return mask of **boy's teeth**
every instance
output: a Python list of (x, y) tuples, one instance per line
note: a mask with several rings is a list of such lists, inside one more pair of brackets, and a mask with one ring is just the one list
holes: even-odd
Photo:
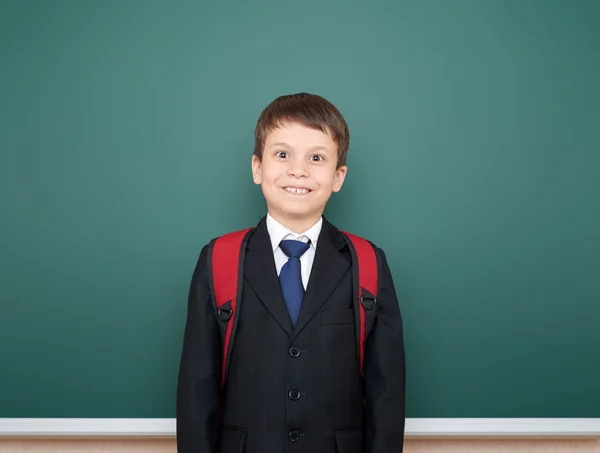
[(287, 187), (286, 186), (285, 190), (292, 193), (300, 194), (304, 194), (308, 193), (308, 189), (303, 189)]

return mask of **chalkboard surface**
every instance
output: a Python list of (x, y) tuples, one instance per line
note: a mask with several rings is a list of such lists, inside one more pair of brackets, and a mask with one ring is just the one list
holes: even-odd
[(216, 235), (256, 224), (266, 209), (259, 188), (252, 184), (250, 168), (254, 126), (261, 109), (280, 94), (306, 91), (323, 95), (339, 107), (351, 128), (348, 177), (342, 192), (333, 196), (325, 214), (338, 227), (369, 238), (385, 250), (395, 279), (405, 325), (408, 372), (408, 417), (600, 417), (600, 3), (593, 1), (410, 0), (357, 2), (336, 0), (292, 2), (116, 1), (98, 2), (58, 0), (53, 2), (4, 2), (0, 10), (0, 417), (175, 417), (176, 381), (190, 279), (201, 247)]

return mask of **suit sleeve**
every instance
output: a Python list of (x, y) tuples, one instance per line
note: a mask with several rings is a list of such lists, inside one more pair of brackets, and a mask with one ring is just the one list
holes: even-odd
[(217, 453), (218, 449), (220, 400), (221, 356), (221, 345), (217, 321), (213, 309), (208, 278), (207, 254), (208, 246), (205, 246), (202, 250), (193, 275), (189, 292), (187, 315), (177, 386), (176, 411), (177, 447), (178, 453)]
[(405, 356), (403, 336), (403, 324), (391, 273), (384, 252), (378, 249), (381, 259), (381, 289), (375, 324), (365, 346), (364, 379), (366, 411), (365, 453), (402, 453), (403, 447), (405, 420), (405, 393), (406, 387)]

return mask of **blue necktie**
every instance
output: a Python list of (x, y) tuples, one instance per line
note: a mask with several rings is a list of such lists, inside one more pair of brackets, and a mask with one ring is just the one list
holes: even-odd
[(295, 326), (301, 307), (304, 294), (304, 289), (302, 281), (300, 257), (309, 249), (309, 244), (296, 240), (283, 240), (280, 244), (280, 248), (289, 258), (280, 271), (279, 279), (283, 297), (288, 309), (292, 323)]

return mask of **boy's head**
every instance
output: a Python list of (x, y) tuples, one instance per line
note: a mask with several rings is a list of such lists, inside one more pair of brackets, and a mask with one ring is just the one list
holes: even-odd
[(326, 204), (332, 193), (340, 190), (347, 172), (346, 159), (349, 143), (349, 130), (344, 118), (335, 106), (320, 96), (304, 93), (277, 97), (260, 115), (255, 132), (255, 147), (252, 159), (253, 182), (261, 185), (271, 215), (287, 226), (296, 225), (300, 228), (314, 224), (322, 214)]

